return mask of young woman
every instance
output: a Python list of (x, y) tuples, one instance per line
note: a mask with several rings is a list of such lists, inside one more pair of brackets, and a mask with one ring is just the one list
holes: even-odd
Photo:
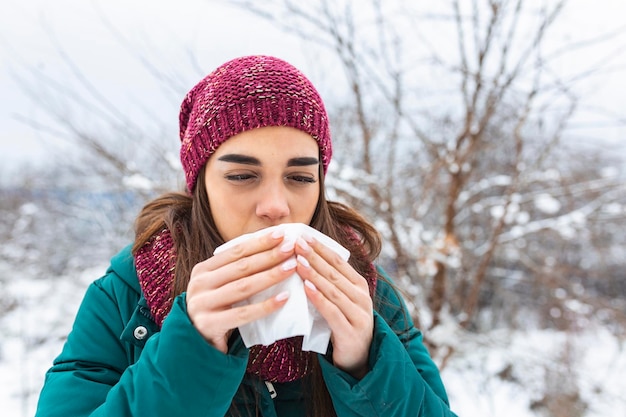
[[(67, 416), (266, 416), (452, 416), (441, 379), (404, 304), (382, 270), (373, 264), (380, 250), (380, 239), (375, 229), (351, 208), (325, 199), (324, 178), (332, 153), (327, 113), (316, 89), (300, 71), (282, 60), (267, 56), (248, 56), (228, 61), (198, 83), (184, 99), (180, 114), (181, 159), (187, 184), (186, 192), (165, 194), (145, 206), (136, 221), (136, 241), (114, 257), (106, 274), (89, 287), (64, 347), (46, 376), (37, 411), (37, 417)], [(325, 355), (302, 350), (302, 336), (279, 340), (270, 345), (245, 347), (237, 328), (280, 310), (291, 296), (286, 291), (255, 304), (241, 305), (242, 301), (290, 277), (295, 272), (304, 282), (306, 297), (326, 321), (332, 335)], [(287, 223), (304, 223), (330, 237), (351, 251), (347, 262), (318, 241), (305, 235), (292, 242), (280, 232), (266, 233), (214, 255), (215, 248), (240, 235)]]

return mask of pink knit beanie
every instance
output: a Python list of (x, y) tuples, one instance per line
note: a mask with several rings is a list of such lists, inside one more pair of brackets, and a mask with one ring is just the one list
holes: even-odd
[(283, 60), (269, 56), (248, 56), (234, 59), (222, 65), (198, 83), (186, 96), (181, 106), (180, 115), (181, 162), (185, 173), (188, 191), (192, 192), (196, 184), (199, 171), (219, 146), (230, 137), (251, 129), (268, 126), (289, 126), (310, 134), (318, 142), (324, 174), (326, 172), (332, 153), (328, 118), (322, 99), (313, 85), (299, 70)]

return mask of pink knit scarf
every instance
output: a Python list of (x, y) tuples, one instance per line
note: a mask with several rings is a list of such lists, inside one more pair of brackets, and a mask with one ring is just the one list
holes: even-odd
[[(169, 231), (164, 229), (143, 246), (135, 255), (135, 264), (140, 285), (156, 324), (160, 327), (171, 309), (173, 302), (171, 290), (174, 279), (174, 272), (176, 261), (176, 253), (173, 239)], [(290, 382), (308, 375), (311, 371), (315, 353), (302, 350), (302, 337), (295, 337), (281, 340), (267, 346), (256, 345), (250, 348), (250, 353), (246, 372), (272, 382)], [(370, 289), (370, 295), (374, 293), (376, 282), (376, 273), (372, 264), (367, 278)]]

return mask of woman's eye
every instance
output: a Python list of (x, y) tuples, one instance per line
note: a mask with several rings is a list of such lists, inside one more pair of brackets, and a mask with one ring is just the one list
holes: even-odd
[(227, 175), (225, 178), (230, 181), (240, 182), (249, 180), (254, 178), (254, 175), (250, 174), (230, 174), (232, 175)]
[(294, 181), (298, 183), (308, 184), (317, 182), (315, 181), (317, 180), (313, 177), (309, 176), (298, 175), (294, 175), (292, 176), (288, 176), (289, 180)]

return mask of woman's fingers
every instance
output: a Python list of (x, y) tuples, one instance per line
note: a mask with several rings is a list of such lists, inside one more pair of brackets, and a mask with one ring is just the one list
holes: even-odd
[(201, 309), (194, 320), (194, 325), (207, 341), (226, 354), (228, 348), (227, 343), (232, 330), (240, 326), (259, 319), (268, 315), (283, 307), (289, 297), (288, 292), (282, 292), (275, 296), (258, 303), (224, 309), (216, 311), (205, 309)]
[(283, 241), (284, 235), (278, 232), (265, 234), (259, 238), (242, 242), (199, 263), (193, 268), (191, 279), (202, 277), (206, 274), (220, 270), (218, 274), (211, 274), (211, 286), (220, 287), (230, 282), (251, 274), (268, 269), (287, 259), (293, 252), (293, 243)]
[(304, 242), (298, 241), (296, 248), (298, 263), (297, 272), (305, 281), (305, 289), (308, 298), (326, 320), (331, 330), (331, 338), (333, 345), (333, 361), (336, 366), (358, 378), (362, 377), (367, 371), (369, 350), (373, 336), (373, 307), (369, 292), (367, 281), (354, 270), (351, 266), (332, 251), (316, 241)]
[(193, 268), (187, 288), (187, 310), (191, 321), (209, 343), (226, 353), (228, 338), (233, 329), (263, 317), (282, 307), (288, 298), (288, 294), (281, 294), (251, 305), (232, 307), (237, 304), (289, 277), (295, 271), (297, 264), (294, 258), (294, 242), (285, 242), (281, 234), (268, 234), (255, 239), (240, 243), (200, 263)]
[[(292, 256), (275, 267), (230, 281), (223, 285), (214, 289), (212, 284), (205, 291), (199, 290), (202, 294), (198, 297), (194, 297), (194, 308), (206, 310), (211, 310), (223, 308), (227, 308), (277, 284), (289, 277), (295, 271), (297, 264), (295, 259)], [(227, 273), (229, 267), (225, 266), (219, 273)], [(210, 280), (210, 273), (204, 278)], [(194, 286), (191, 281), (188, 286)]]
[(313, 263), (302, 255), (298, 255), (299, 264), (297, 270), (298, 274), (305, 280), (305, 284), (308, 288), (309, 298), (316, 308), (329, 324), (332, 330), (338, 333), (352, 333), (354, 327), (361, 329), (368, 327), (372, 317), (372, 304), (368, 290), (356, 285), (333, 268), (323, 267), (321, 272), (315, 269), (321, 261)]
[(310, 279), (317, 288), (325, 294), (327, 298), (342, 304), (357, 304), (365, 306), (371, 305), (371, 300), (369, 294), (369, 287), (367, 281), (336, 253), (324, 245), (313, 239), (305, 240), (301, 238), (296, 241), (296, 252), (299, 262), (303, 266), (297, 270), (303, 269), (304, 279)]

